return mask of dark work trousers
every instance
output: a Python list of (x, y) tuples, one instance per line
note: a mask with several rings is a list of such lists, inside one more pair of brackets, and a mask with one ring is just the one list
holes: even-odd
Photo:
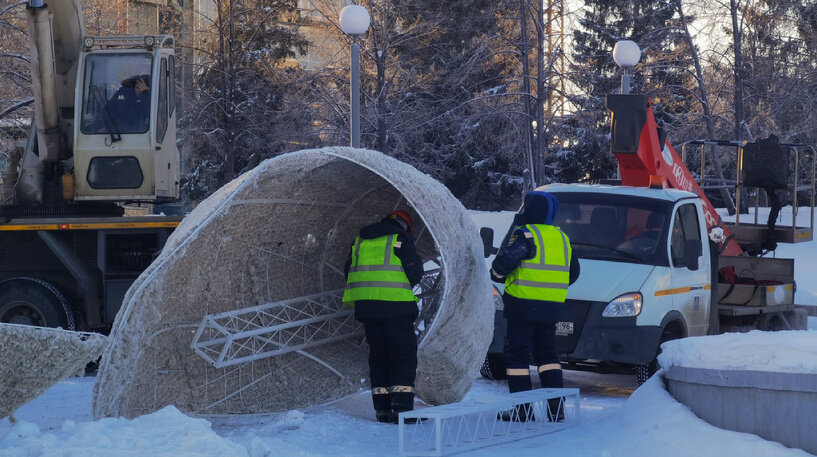
[(510, 393), (529, 390), (532, 388), (529, 370), (531, 359), (533, 353), (533, 362), (537, 367), (542, 387), (549, 388), (559, 388), (563, 387), (562, 373), (555, 347), (555, 324), (531, 322), (516, 320), (508, 320), (504, 354), (509, 389)]
[(413, 409), (414, 394), (413, 389), (416, 375), (417, 363), (417, 344), (414, 326), (414, 317), (409, 315), (380, 319), (367, 319), (362, 321), (364, 325), (366, 338), (370, 347), (369, 360), (370, 376), (374, 409), (380, 411), (392, 409), (396, 411), (408, 411)]

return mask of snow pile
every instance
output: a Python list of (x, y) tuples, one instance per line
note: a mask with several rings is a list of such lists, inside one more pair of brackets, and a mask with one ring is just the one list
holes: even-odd
[(193, 456), (244, 457), (264, 457), (270, 451), (262, 444), (251, 447), (257, 451), (250, 454), (244, 446), (220, 437), (212, 431), (210, 423), (205, 420), (187, 417), (171, 405), (157, 412), (131, 420), (120, 418), (106, 418), (98, 421), (77, 423), (67, 419), (58, 430), (42, 431), (35, 423), (19, 422), (0, 441), (0, 454), (9, 455), (1, 450), (13, 451), (12, 455), (18, 456), (79, 455), (87, 457), (108, 457), (114, 455), (122, 455), (164, 457)]
[(662, 352), (658, 357), (662, 367), (678, 366), (692, 368), (726, 370), (746, 370), (788, 373), (804, 373), (813, 374), (817, 373), (817, 331), (788, 331), (766, 332), (756, 330), (746, 333), (730, 333), (711, 336), (686, 338), (667, 342), (662, 345)]
[(85, 333), (49, 328), (1, 323), (0, 328), (0, 359), (4, 370), (0, 378), (0, 418), (12, 414), (17, 408), (40, 395), (61, 379), (82, 370), (90, 362), (95, 360), (102, 352), (107, 340), (105, 336), (93, 333)]
[(398, 208), (413, 215), (418, 250), (424, 259), (442, 267), (439, 276), (428, 286), (432, 293), (421, 310), (419, 364), (416, 388), (418, 397), (432, 404), (459, 401), (469, 390), (491, 338), (493, 311), (490, 285), (477, 230), (464, 208), (443, 185), (412, 167), (374, 151), (345, 148), (330, 148), (286, 154), (266, 161), (219, 190), (188, 215), (168, 241), (161, 255), (129, 289), (111, 332), (112, 345), (104, 355), (95, 387), (94, 415), (136, 417), (172, 404), (183, 411), (204, 414), (256, 413), (285, 410), (328, 402), (368, 387), (367, 347), (358, 337), (225, 368), (215, 369), (189, 348), (203, 316), (339, 289), (345, 285), (343, 267), (348, 251), (360, 227), (376, 221)]
[(765, 440), (755, 435), (720, 429), (711, 425), (699, 418), (685, 406), (677, 401), (665, 390), (663, 379), (659, 376), (653, 376), (630, 396), (619, 413), (597, 423), (588, 423), (561, 434), (553, 435), (551, 439), (556, 445), (548, 444), (550, 454), (559, 455), (612, 457), (619, 456), (660, 456), (664, 457), (701, 456), (766, 457), (779, 456), (810, 456), (805, 451), (788, 448), (779, 443)]

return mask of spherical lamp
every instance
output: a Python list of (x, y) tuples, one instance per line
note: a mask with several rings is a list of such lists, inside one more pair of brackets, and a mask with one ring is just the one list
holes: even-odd
[(621, 40), (616, 43), (613, 50), (613, 58), (617, 65), (621, 67), (632, 67), (636, 65), (640, 58), (641, 52), (638, 46), (635, 42), (628, 40)]
[(340, 15), (340, 25), (343, 32), (349, 35), (359, 35), (363, 34), (368, 30), (370, 23), (370, 17), (368, 11), (363, 6), (357, 5), (348, 5), (341, 10)]

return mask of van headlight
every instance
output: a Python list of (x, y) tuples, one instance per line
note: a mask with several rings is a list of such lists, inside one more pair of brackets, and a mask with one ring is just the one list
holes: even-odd
[(627, 293), (619, 296), (609, 302), (602, 312), (602, 317), (629, 317), (636, 316), (640, 313), (642, 306), (643, 298), (642, 294), (636, 292), (634, 293)]

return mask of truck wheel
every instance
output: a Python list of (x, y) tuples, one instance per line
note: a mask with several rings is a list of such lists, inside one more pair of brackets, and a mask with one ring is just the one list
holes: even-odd
[(69, 330), (76, 330), (76, 322), (68, 300), (62, 294), (54, 285), (40, 279), (28, 277), (17, 277), (0, 282), (0, 322), (7, 323), (47, 327), (59, 327)]
[(644, 383), (661, 368), (657, 358), (661, 351), (660, 346), (665, 342), (681, 338), (681, 335), (672, 328), (665, 328), (660, 339), (658, 351), (654, 359), (648, 364), (636, 366), (636, 378), (638, 386), (640, 386)]
[(503, 354), (499, 353), (488, 353), (482, 366), (480, 369), (480, 374), (485, 378), (491, 380), (502, 380), (506, 379), (506, 372), (504, 363)]

